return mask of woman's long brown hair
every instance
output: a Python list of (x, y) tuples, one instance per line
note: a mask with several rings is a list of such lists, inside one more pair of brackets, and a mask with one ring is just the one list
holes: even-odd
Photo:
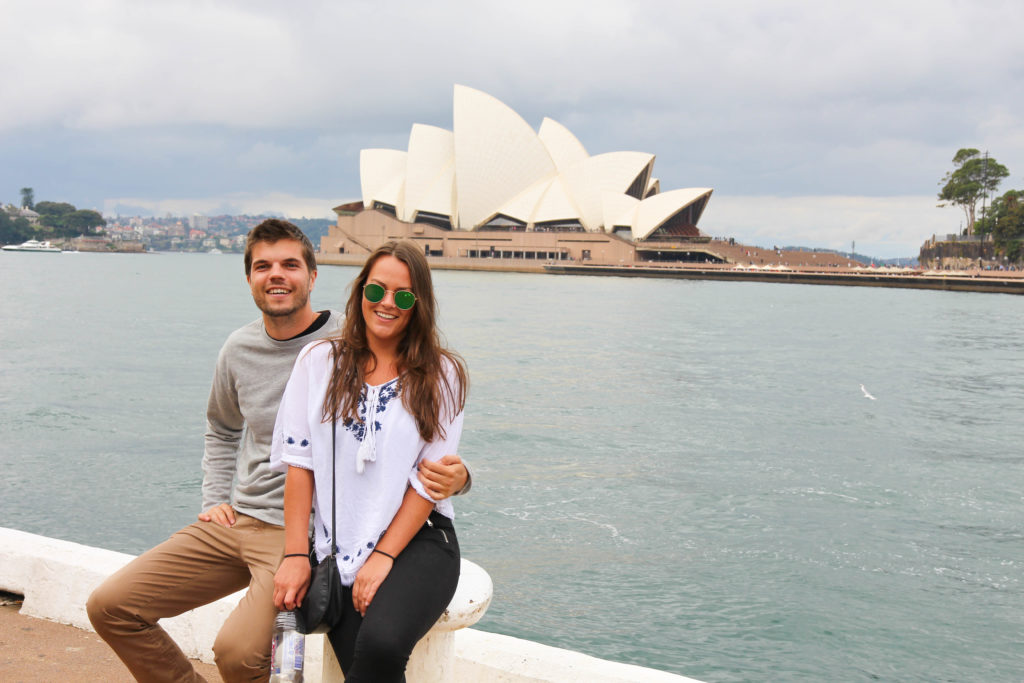
[[(359, 421), (358, 406), (367, 370), (375, 368), (378, 360), (369, 348), (362, 310), (363, 288), (374, 263), (385, 254), (393, 256), (409, 267), (411, 288), (416, 297), (411, 319), (398, 346), (398, 368), (401, 399), (409, 413), (414, 416), (420, 436), (427, 442), (446, 437), (442, 421), (449, 420), (463, 410), (468, 386), (468, 377), (463, 359), (456, 353), (443, 347), (436, 327), (437, 309), (429, 266), (423, 253), (417, 244), (407, 241), (389, 241), (372, 252), (352, 285), (341, 335), (331, 338), (333, 361), (331, 376), (324, 401), (323, 418), (325, 422), (336, 416), (341, 420), (350, 419)], [(445, 359), (453, 366), (453, 382), (445, 368)]]

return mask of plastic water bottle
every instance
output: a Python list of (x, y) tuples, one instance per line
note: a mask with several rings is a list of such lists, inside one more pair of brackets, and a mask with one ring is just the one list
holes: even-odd
[(280, 611), (276, 617), (272, 642), (272, 654), (270, 683), (303, 683), (304, 635), (297, 630), (295, 613), (291, 611)]

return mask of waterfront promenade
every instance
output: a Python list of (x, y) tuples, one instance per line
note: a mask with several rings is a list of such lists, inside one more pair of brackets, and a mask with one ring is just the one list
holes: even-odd
[[(0, 657), (0, 676), (7, 683), (34, 683), (46, 681), (130, 683), (134, 679), (113, 652), (95, 633), (64, 624), (19, 614), (20, 602), (8, 594), (0, 596), (0, 647), (3, 653)], [(193, 660), (196, 670), (210, 683), (217, 683), (221, 681), (215, 665)]]
[[(505, 272), (544, 273), (560, 275), (580, 275), (707, 280), (843, 286), (857, 286), (990, 293), (1024, 294), (1024, 271), (962, 270), (946, 271), (891, 267), (868, 267), (857, 265), (812, 265), (801, 263), (770, 263), (765, 265), (733, 263), (666, 263), (644, 262), (617, 265), (584, 263), (569, 261), (534, 261), (523, 259), (428, 257), (432, 269)], [(365, 255), (317, 253), (318, 264), (361, 267), (365, 260)]]
[(770, 266), (763, 267), (726, 264), (692, 264), (667, 266), (658, 264), (611, 266), (560, 264), (546, 265), (545, 272), (563, 275), (600, 275), (605, 276), (713, 280), (793, 284), (872, 287), (1014, 294), (1024, 294), (1024, 271), (942, 271), (892, 268), (837, 267), (823, 268), (804, 266)]

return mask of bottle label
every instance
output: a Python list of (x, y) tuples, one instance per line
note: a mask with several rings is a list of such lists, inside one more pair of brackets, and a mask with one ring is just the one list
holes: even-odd
[(295, 671), (302, 671), (304, 656), (304, 635), (295, 631), (286, 631), (275, 635), (272, 642), (271, 674), (289, 673)]

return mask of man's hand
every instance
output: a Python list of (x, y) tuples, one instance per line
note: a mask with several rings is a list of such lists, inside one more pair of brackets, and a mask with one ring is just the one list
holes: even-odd
[(206, 522), (213, 522), (226, 527), (231, 527), (236, 523), (235, 513), (232, 507), (226, 503), (218, 505), (198, 514), (198, 520)]
[(274, 578), (274, 588), (273, 599), (275, 607), (279, 610), (292, 610), (301, 605), (309, 586), (311, 574), (311, 569), (308, 557), (289, 557), (283, 559)]
[(389, 573), (393, 565), (393, 560), (389, 557), (378, 552), (371, 554), (357, 574), (352, 590), (353, 603), (356, 610), (364, 617), (367, 609), (371, 603), (378, 589)]
[(424, 460), (420, 463), (418, 477), (429, 495), (436, 500), (441, 500), (449, 497), (463, 488), (467, 482), (468, 476), (467, 469), (458, 455), (445, 455), (438, 462)]

